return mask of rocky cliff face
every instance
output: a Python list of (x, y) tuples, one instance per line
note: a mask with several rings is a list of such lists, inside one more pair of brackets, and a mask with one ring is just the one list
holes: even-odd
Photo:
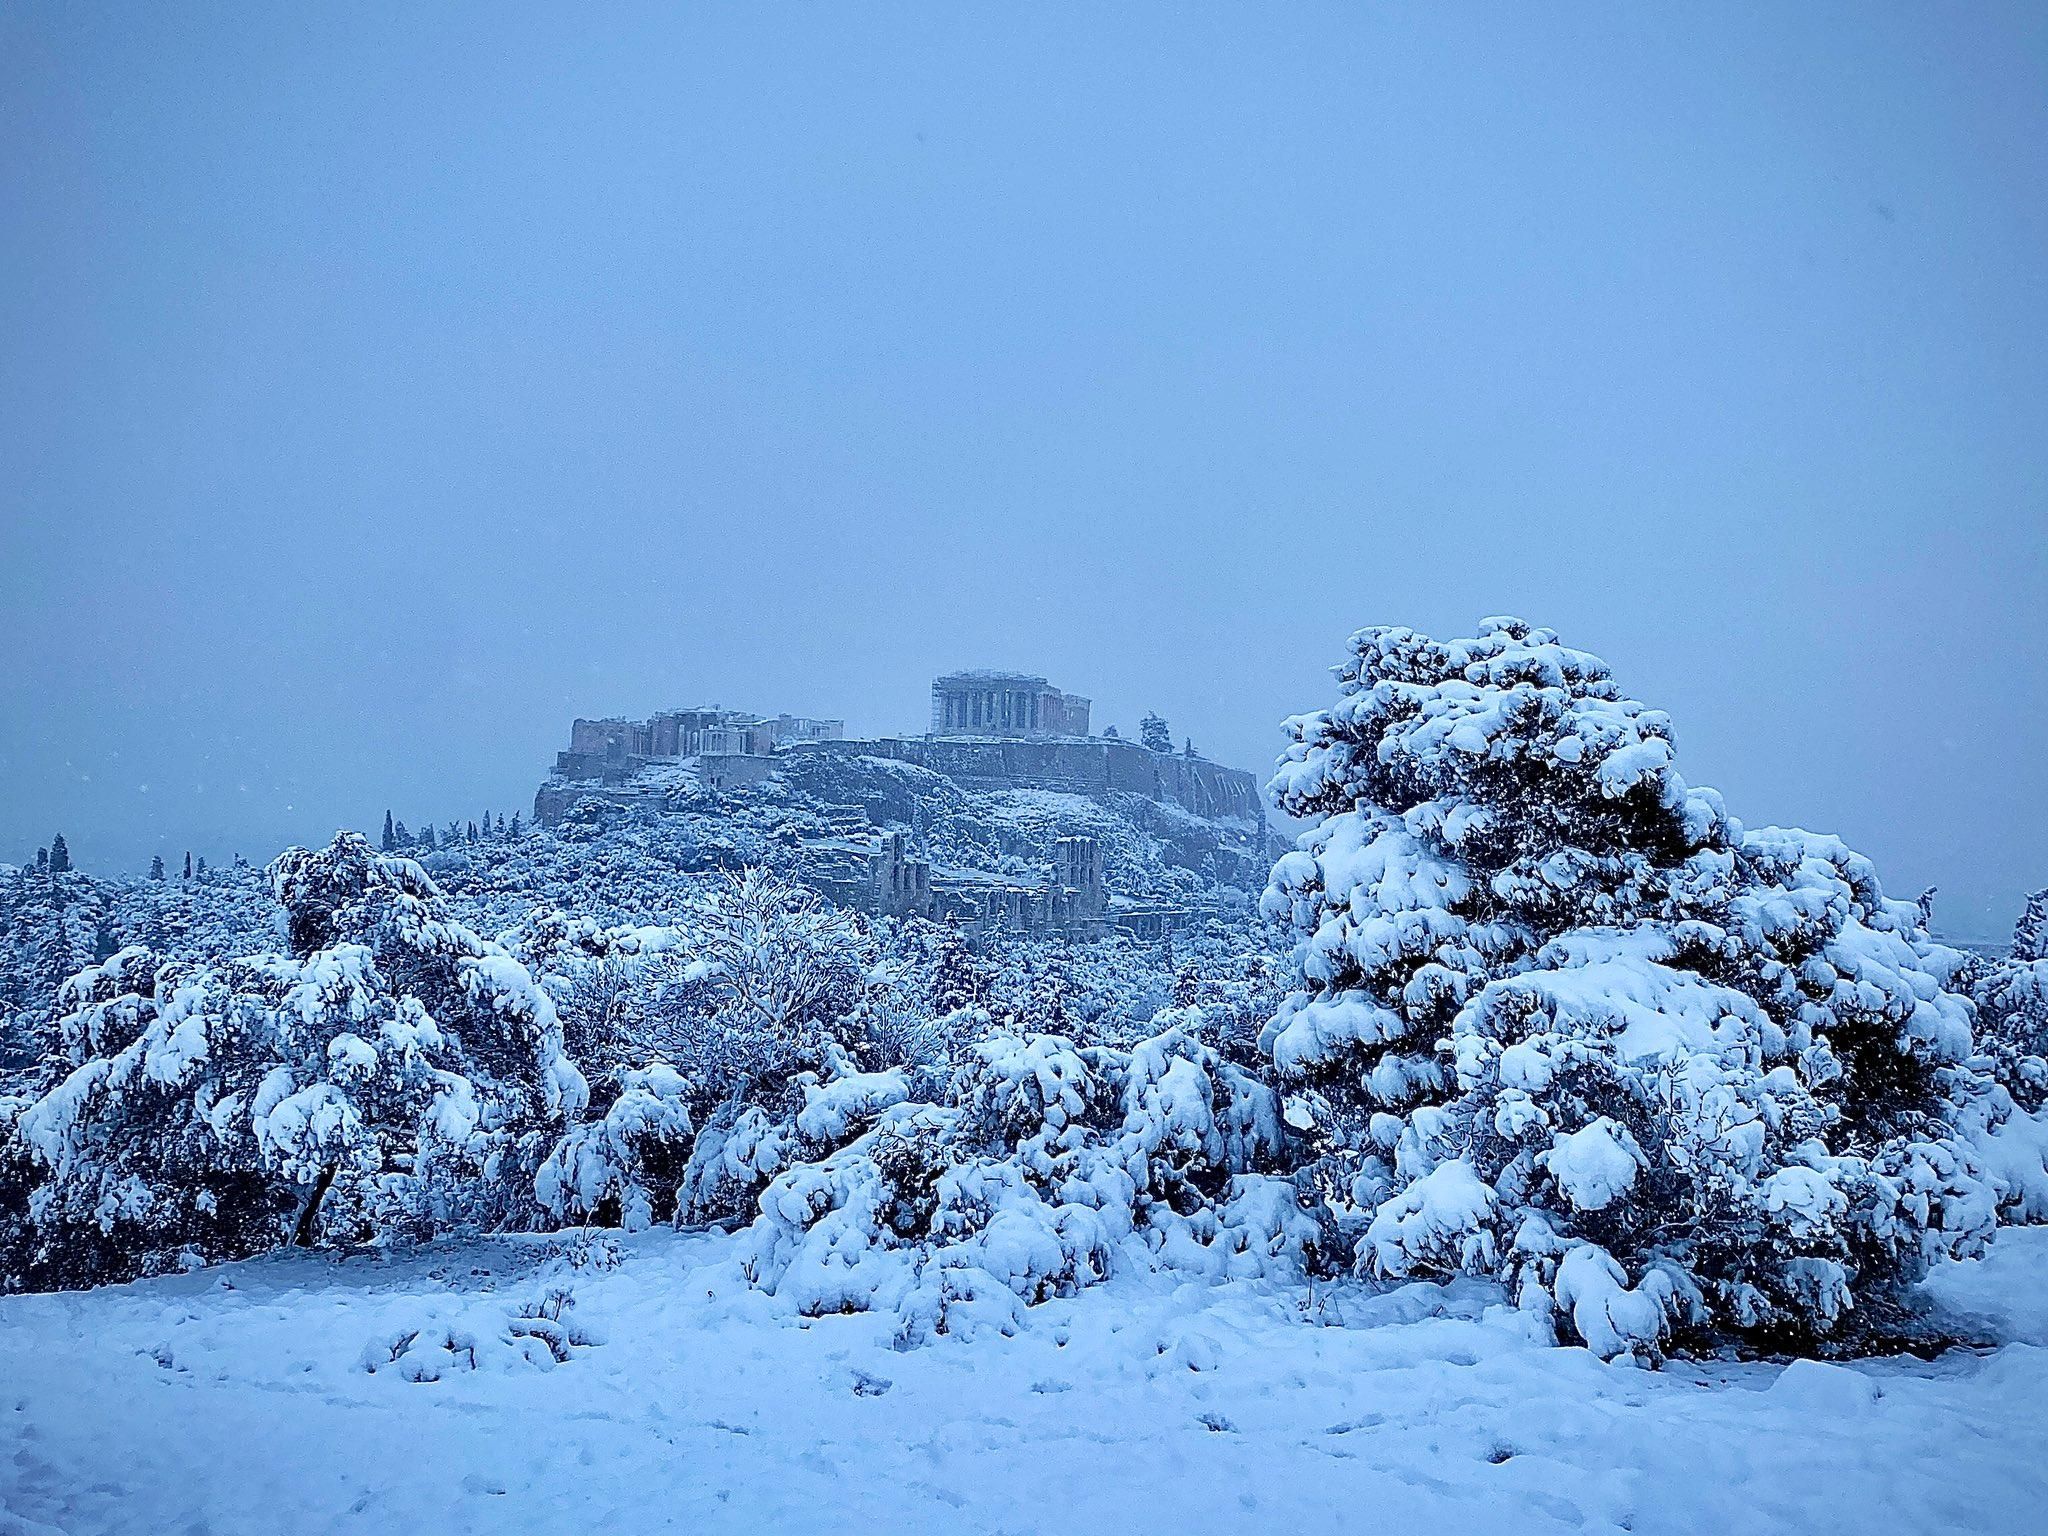
[(796, 856), (806, 879), (832, 891), (858, 881), (882, 839), (897, 833), (940, 885), (980, 882), (1023, 888), (1053, 882), (1061, 839), (1088, 838), (1101, 848), (1107, 888), (1113, 899), (1171, 907), (1186, 916), (1257, 890), (1279, 849), (1264, 817), (1258, 784), (1248, 772), (1115, 740), (907, 737), (803, 743), (766, 756), (623, 761), (624, 772), (589, 778), (557, 769), (536, 796), (537, 821), (546, 828), (600, 828), (622, 813), (667, 824), (671, 832), (743, 859)]
[(1202, 818), (1261, 822), (1264, 808), (1253, 774), (1197, 758), (1151, 752), (1136, 744), (1112, 739), (990, 739), (909, 737), (808, 743), (789, 749), (792, 758), (815, 753), (891, 759), (929, 770), (968, 790), (1047, 789), (1102, 798), (1121, 792), (1176, 806)]

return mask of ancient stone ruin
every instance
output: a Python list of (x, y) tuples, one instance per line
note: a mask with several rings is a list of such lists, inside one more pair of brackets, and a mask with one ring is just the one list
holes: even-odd
[(1059, 691), (1041, 676), (995, 671), (966, 671), (938, 677), (932, 684), (931, 735), (1050, 736), (1087, 737), (1091, 700)]
[[(1186, 753), (1157, 752), (1122, 738), (1089, 733), (1090, 700), (1064, 692), (1034, 673), (976, 670), (941, 675), (932, 684), (930, 728), (926, 733), (848, 740), (840, 721), (707, 707), (666, 711), (643, 721), (578, 719), (534, 805), (537, 819), (551, 826), (589, 798), (651, 810), (673, 808), (707, 794), (739, 793), (779, 775), (830, 785), (864, 765), (903, 763), (939, 776), (966, 792), (1043, 791), (1114, 804), (1141, 801), (1165, 817), (1233, 841), (1235, 855), (1254, 863), (1269, 852), (1262, 803), (1253, 775)], [(803, 842), (805, 878), (840, 903), (876, 914), (956, 917), (975, 928), (1096, 934), (1112, 926), (1151, 936), (1193, 921), (1191, 908), (1126, 892), (1113, 897), (1105, 883), (1103, 850), (1094, 836), (1057, 837), (1042, 880), (997, 874), (986, 868), (935, 865), (925, 849), (889, 816), (880, 825), (857, 805), (833, 805), (844, 796), (833, 792), (819, 799), (828, 826)]]

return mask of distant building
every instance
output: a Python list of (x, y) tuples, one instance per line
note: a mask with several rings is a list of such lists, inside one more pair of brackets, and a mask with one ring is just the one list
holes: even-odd
[(976, 670), (939, 676), (932, 684), (931, 735), (1029, 737), (1088, 737), (1091, 700), (1058, 690), (1040, 675)]
[(574, 720), (569, 750), (557, 755), (556, 773), (568, 778), (619, 778), (647, 763), (690, 758), (767, 757), (788, 744), (843, 739), (843, 722), (780, 714), (766, 718), (751, 712), (710, 706), (657, 713), (643, 722), (617, 718)]

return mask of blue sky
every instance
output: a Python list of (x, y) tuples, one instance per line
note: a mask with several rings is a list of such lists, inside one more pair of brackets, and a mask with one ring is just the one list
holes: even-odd
[(1675, 717), (1687, 777), (1720, 786), (1741, 818), (1835, 830), (1872, 855), (1897, 894), (1937, 881), (1952, 929), (2001, 932), (2048, 857), (2048, 11), (2029, 6), (1485, 7), (1207, 6), (114, 7), (15, 3), (0, 18), (0, 860), (28, 856), (59, 827), (87, 868), (140, 867), (153, 851), (259, 856), (346, 825), (525, 805), (571, 717), (704, 701), (845, 715), (854, 729), (917, 728), (933, 672), (977, 664), (1041, 670), (1126, 728), (1154, 707), (1213, 756), (1263, 770), (1285, 714), (1322, 703), (1346, 633), (1376, 621), (1457, 634), (1500, 610), (1550, 623)]

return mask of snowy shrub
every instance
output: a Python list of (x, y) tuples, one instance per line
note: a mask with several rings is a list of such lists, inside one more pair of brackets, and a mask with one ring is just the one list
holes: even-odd
[(1119, 1058), (1106, 1047), (1080, 1047), (1064, 1037), (1046, 1034), (1022, 1036), (1003, 1031), (975, 1042), (955, 1090), (965, 1118), (964, 1137), (988, 1150), (1017, 1155), (1043, 1177), (1054, 1175), (1056, 1156), (1087, 1144), (1091, 1131), (1106, 1128), (1117, 1102), (1113, 1077)]
[(866, 997), (875, 956), (872, 938), (852, 914), (825, 906), (817, 895), (759, 867), (718, 876), (691, 905), (668, 942), (652, 947), (620, 1008), (620, 1031), (636, 1060), (665, 1060), (691, 1081), (694, 1105), (707, 1121), (714, 1106), (728, 1099), (740, 1106), (762, 1100), (783, 1109), (794, 1074), (817, 1067)]
[(1495, 619), (1475, 639), (1440, 642), (1401, 628), (1355, 635), (1334, 708), (1296, 718), (1272, 790), (1281, 810), (1319, 821), (1275, 867), (1263, 906), (1293, 929), (1300, 984), (1266, 1026), (1261, 1042), (1292, 1091), (1315, 1111), (1328, 1188), (1359, 1225), (1359, 1265), (1380, 1276), (1497, 1274), (1600, 1353), (1653, 1355), (1692, 1328), (1799, 1344), (1882, 1314), (1931, 1258), (1980, 1253), (2013, 1186), (1983, 1164), (1970, 1128), (2001, 1120), (1972, 1062), (1971, 1001), (1946, 985), (1961, 957), (1932, 943), (1911, 904), (1886, 901), (1870, 864), (1833, 839), (1782, 829), (1748, 830), (1676, 773), (1669, 718), (1624, 696), (1600, 661), (1519, 620)]
[(528, 968), (556, 1005), (569, 1053), (586, 1068), (606, 1070), (644, 1059), (644, 1043), (634, 1037), (632, 1001), (652, 962), (681, 942), (682, 934), (674, 927), (626, 924), (606, 926), (592, 918), (572, 916), (554, 908), (540, 908), (500, 937), (507, 950)]
[(679, 1189), (676, 1220), (680, 1224), (702, 1225), (746, 1216), (754, 1210), (756, 1199), (769, 1180), (790, 1165), (796, 1139), (793, 1128), (778, 1122), (759, 1106), (740, 1107), (730, 1099), (721, 1105), (696, 1139)]
[(570, 1231), (548, 1240), (541, 1250), (549, 1262), (556, 1263), (573, 1272), (601, 1273), (616, 1269), (625, 1259), (625, 1250), (616, 1239), (603, 1232), (596, 1232), (586, 1229)]
[(477, 1371), (549, 1371), (602, 1341), (576, 1320), (574, 1293), (558, 1286), (541, 1296), (509, 1310), (485, 1303), (466, 1307), (453, 1321), (439, 1319), (377, 1336), (365, 1346), (358, 1360), (362, 1371), (372, 1375), (388, 1374), (408, 1383), (426, 1384)]
[(552, 1218), (639, 1230), (674, 1216), (678, 1189), (694, 1145), (694, 1128), (687, 1102), (688, 1084), (672, 1068), (658, 1064), (642, 1070), (621, 1069), (612, 1075), (610, 1100), (601, 1116), (575, 1124), (542, 1164), (536, 1179), (536, 1197)]
[(1262, 1171), (1280, 1167), (1288, 1144), (1275, 1093), (1167, 1016), (1162, 1031), (1127, 1051), (999, 1028), (972, 1044), (944, 1105), (906, 1102), (900, 1073), (842, 1073), (805, 1089), (807, 1105), (776, 1150), (793, 1161), (761, 1190), (758, 1217), (742, 1239), (742, 1259), (750, 1279), (807, 1314), (894, 1308), (902, 1343), (989, 1327), (1011, 1332), (1023, 1307), (1100, 1282), (1119, 1260), (1216, 1276), (1298, 1273), (1317, 1251), (1323, 1235), (1287, 1180)]

